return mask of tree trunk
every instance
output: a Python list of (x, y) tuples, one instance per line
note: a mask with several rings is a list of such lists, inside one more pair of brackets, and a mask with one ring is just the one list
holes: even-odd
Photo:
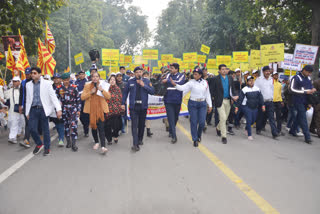
[[(318, 0), (307, 0), (307, 2), (310, 6), (312, 10), (312, 15), (311, 28), (312, 36), (311, 45), (313, 45), (320, 46), (320, 1)], [(312, 76), (314, 80), (319, 78), (319, 64), (320, 50), (318, 50), (318, 52), (315, 63), (314, 67), (314, 71)]]

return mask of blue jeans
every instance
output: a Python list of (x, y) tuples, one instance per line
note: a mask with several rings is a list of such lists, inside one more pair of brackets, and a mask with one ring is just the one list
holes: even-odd
[(300, 104), (295, 104), (295, 108), (297, 111), (296, 119), (293, 124), (292, 131), (290, 129), (290, 133), (295, 134), (297, 134), (293, 132), (295, 129), (296, 131), (299, 124), (301, 128), (305, 137), (305, 140), (310, 140), (310, 134), (308, 125), (306, 115), (306, 108), (304, 104), (298, 103)]
[(245, 130), (246, 129), (248, 133), (248, 136), (252, 136), (251, 125), (253, 125), (257, 118), (258, 110), (259, 109), (252, 109), (247, 106), (242, 106), (242, 110), (245, 116), (246, 120), (246, 126)]
[(38, 131), (38, 127), (41, 126), (44, 139), (44, 145), (45, 149), (50, 149), (50, 144), (51, 142), (49, 128), (49, 124), (48, 117), (46, 116), (43, 108), (37, 109), (39, 108), (31, 108), (29, 114), (29, 122), (28, 122), (30, 133), (33, 139), (38, 146), (39, 146), (43, 144), (41, 141), (40, 136)]
[(298, 125), (296, 130), (293, 129), (293, 124), (295, 123), (297, 116), (297, 111), (295, 107), (294, 106), (294, 105), (290, 106), (289, 107), (289, 114), (287, 123), (286, 127), (290, 129), (291, 133), (298, 133), (299, 131), (299, 125)]
[(192, 139), (193, 141), (197, 141), (201, 137), (204, 126), (205, 128), (205, 123), (207, 111), (207, 105), (205, 101), (199, 102), (189, 100), (188, 105), (188, 109), (190, 116), (190, 122)]
[(171, 103), (166, 103), (165, 105), (167, 116), (168, 121), (169, 125), (169, 132), (172, 136), (172, 138), (175, 138), (176, 136), (176, 125), (179, 118), (180, 108), (181, 110), (181, 104)]
[(271, 129), (272, 135), (274, 136), (278, 135), (278, 132), (275, 124), (274, 115), (274, 107), (273, 102), (265, 102), (264, 104), (266, 109), (265, 112), (262, 112), (261, 108), (259, 107), (258, 113), (256, 130), (259, 131), (260, 131), (265, 127), (267, 119), (269, 120), (269, 122)]
[(55, 123), (55, 125), (59, 136), (59, 140), (63, 141), (64, 139), (64, 123), (63, 122), (61, 123), (62, 122), (59, 122)]
[(244, 114), (242, 107), (244, 106), (240, 105), (238, 111), (236, 115), (235, 113), (235, 118), (234, 125), (236, 126), (240, 126), (240, 121), (245, 113)]

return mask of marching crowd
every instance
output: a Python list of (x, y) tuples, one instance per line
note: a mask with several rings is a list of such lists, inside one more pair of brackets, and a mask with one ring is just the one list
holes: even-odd
[[(96, 64), (91, 65), (90, 76), (86, 76), (85, 72), (81, 71), (76, 75), (76, 79), (70, 78), (70, 73), (54, 74), (51, 81), (48, 76), (43, 77), (41, 69), (37, 67), (25, 69), (26, 79), (21, 81), (19, 76), (14, 76), (9, 86), (0, 87), (0, 125), (5, 128), (9, 127), (9, 142), (16, 145), (20, 137), (19, 144), (27, 148), (31, 148), (30, 135), (35, 143), (33, 154), (38, 154), (44, 147), (44, 155), (50, 155), (50, 135), (49, 122), (54, 123), (54, 129), (58, 134), (58, 146), (69, 148), (73, 151), (77, 152), (78, 126), (78, 119), (82, 123), (84, 136), (89, 138), (89, 128), (94, 140), (93, 150), (101, 149), (101, 153), (105, 154), (108, 150), (106, 144), (118, 143), (119, 134), (124, 133), (128, 120), (126, 113), (130, 114), (133, 142), (132, 151), (139, 151), (142, 145), (145, 129), (148, 137), (152, 136), (150, 121), (146, 120), (148, 105), (148, 95), (155, 95), (163, 96), (167, 117), (163, 120), (171, 142), (175, 144), (178, 140), (176, 128), (184, 95), (190, 92), (188, 104), (190, 127), (193, 143), (196, 148), (201, 141), (202, 135), (212, 123), (213, 117), (217, 135), (221, 137), (222, 144), (227, 144), (227, 134), (234, 135), (233, 128), (239, 129), (241, 124), (245, 123), (245, 131), (250, 142), (254, 139), (252, 128), (255, 127), (257, 136), (262, 134), (268, 121), (274, 139), (286, 135), (282, 128), (284, 122), (289, 134), (296, 137), (303, 135), (306, 143), (311, 144), (310, 132), (320, 137), (320, 79), (312, 81), (310, 77), (313, 71), (313, 66), (307, 65), (294, 76), (280, 81), (278, 72), (272, 70), (268, 65), (259, 70), (242, 72), (239, 68), (232, 72), (225, 64), (219, 65), (219, 74), (215, 76), (208, 73), (207, 69), (196, 66), (192, 73), (180, 72), (179, 64), (173, 62), (170, 66), (161, 68), (161, 74), (151, 74), (141, 67), (137, 67), (132, 71), (126, 71), (124, 67), (120, 67), (120, 72), (110, 74), (107, 80), (101, 79)], [(314, 109), (310, 126), (308, 125), (307, 112), (310, 108)], [(8, 122), (5, 118), (8, 113)]]

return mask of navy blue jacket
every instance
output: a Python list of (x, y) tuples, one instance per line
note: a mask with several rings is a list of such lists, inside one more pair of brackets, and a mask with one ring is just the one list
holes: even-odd
[(170, 103), (181, 104), (182, 102), (183, 93), (182, 91), (178, 91), (171, 83), (170, 78), (177, 84), (179, 85), (183, 85), (185, 82), (185, 76), (183, 73), (179, 73), (179, 72), (174, 75), (170, 74), (169, 73), (166, 77), (167, 81), (167, 92), (164, 97), (164, 102), (166, 103)]
[(83, 91), (83, 89), (85, 85), (88, 80), (85, 78), (83, 80), (77, 79), (75, 82), (75, 86), (76, 84), (79, 92)]
[(290, 85), (290, 90), (292, 93), (292, 100), (294, 105), (299, 104), (307, 104), (307, 96), (306, 91), (310, 90), (313, 88), (312, 83), (310, 77), (306, 77), (300, 72), (292, 78)]
[(124, 74), (122, 76), (122, 81), (124, 82), (128, 82), (128, 81), (130, 77), (128, 75)]
[(251, 88), (247, 86), (240, 91), (240, 95), (238, 100), (236, 104), (238, 106), (243, 105), (247, 106), (251, 109), (255, 109), (264, 104), (264, 100), (259, 88), (255, 86), (254, 86)]
[[(129, 79), (128, 82), (125, 87), (123, 93), (122, 105), (124, 105), (126, 103), (128, 95), (129, 95), (129, 108), (132, 109), (133, 109), (135, 105), (135, 101), (137, 84), (136, 77)], [(153, 95), (155, 91), (149, 79), (145, 78), (142, 78), (142, 79), (144, 83), (144, 87), (140, 87), (141, 92), (142, 107), (143, 109), (147, 109), (148, 107), (148, 94), (149, 94)], [(130, 92), (130, 96), (129, 94)]]

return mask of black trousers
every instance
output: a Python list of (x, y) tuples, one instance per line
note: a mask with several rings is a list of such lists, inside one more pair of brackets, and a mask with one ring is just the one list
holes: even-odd
[(281, 131), (282, 121), (282, 107), (281, 102), (274, 102), (274, 111), (276, 115), (276, 125), (278, 133), (282, 132)]
[(134, 146), (138, 146), (138, 142), (143, 140), (145, 126), (145, 122), (147, 113), (147, 109), (143, 109), (141, 105), (135, 105), (135, 107), (134, 109), (130, 109), (131, 125), (133, 140), (133, 144)]
[[(104, 122), (103, 122), (99, 120), (97, 123), (97, 129), (92, 129), (92, 135), (94, 139), (95, 143), (99, 143), (99, 140), (100, 138), (100, 141), (101, 147), (105, 147), (105, 137), (104, 126)], [(98, 131), (99, 133), (99, 139), (98, 138)]]
[(105, 136), (108, 142), (111, 142), (113, 137), (116, 138), (119, 136), (119, 131), (121, 130), (122, 126), (122, 122), (121, 115), (116, 115), (118, 116), (113, 116), (105, 120), (104, 124), (105, 132)]

